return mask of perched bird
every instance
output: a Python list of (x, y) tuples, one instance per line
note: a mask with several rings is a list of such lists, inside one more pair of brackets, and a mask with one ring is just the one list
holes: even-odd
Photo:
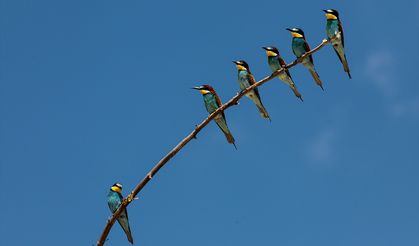
[[(203, 96), (205, 106), (209, 114), (211, 114), (215, 111), (222, 105), (221, 101), (219, 97), (213, 88), (209, 85), (201, 85), (203, 86), (193, 87), (193, 89), (200, 91)], [(224, 112), (222, 112), (215, 117), (214, 120), (219, 127), (225, 135), (226, 139), (227, 139), (228, 143), (233, 144), (236, 149), (235, 140), (227, 125), (227, 124)]]
[(327, 9), (329, 10), (323, 10), (327, 19), (326, 29), (328, 40), (332, 40), (332, 44), (334, 49), (342, 64), (343, 64), (344, 70), (348, 75), (351, 80), (351, 76), (350, 71), (344, 50), (344, 35), (342, 25), (340, 20), (338, 11), (331, 9)]
[[(240, 61), (234, 61), (232, 62), (236, 64), (236, 67), (238, 71), (238, 82), (241, 90), (243, 90), (252, 85), (256, 83), (247, 63), (242, 60), (238, 60)], [(262, 117), (271, 120), (268, 113), (264, 107), (262, 103), (258, 89), (259, 88), (255, 88), (247, 93), (246, 92), (246, 96), (252, 100), (256, 105), (259, 110)]]
[[(286, 63), (279, 53), (278, 49), (275, 47), (263, 47), (263, 49), (265, 49), (268, 59), (268, 63), (270, 68), (271, 68), (272, 72), (274, 72), (286, 65)], [(285, 69), (284, 71), (280, 73), (277, 77), (290, 87), (293, 92), (294, 92), (295, 96), (299, 98), (302, 102), (303, 100), (301, 94), (299, 93), (293, 80), (288, 69)]]
[[(115, 183), (110, 189), (107, 199), (108, 201), (108, 205), (112, 213), (115, 213), (121, 204), (123, 199), (123, 197), (121, 193), (122, 191), (122, 185), (118, 183)], [(121, 214), (117, 220), (124, 231), (127, 237), (128, 241), (132, 244), (133, 244), (133, 240), (129, 224), (127, 210), (125, 209)]]
[[(287, 28), (287, 30), (291, 32), (292, 38), (292, 49), (297, 58), (299, 58), (305, 54), (306, 52), (310, 51), (310, 48), (305, 38), (304, 31), (298, 28)], [(313, 58), (311, 54), (310, 56), (309, 56), (302, 60), (302, 64), (308, 69), (318, 86), (320, 86), (324, 91), (323, 87), (322, 82), (314, 67)]]

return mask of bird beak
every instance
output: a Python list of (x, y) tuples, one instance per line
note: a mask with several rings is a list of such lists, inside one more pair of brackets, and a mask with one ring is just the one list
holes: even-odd
[(235, 64), (238, 65), (239, 64), (238, 61), (231, 61)]
[(288, 28), (285, 29), (289, 31), (292, 32), (292, 29)]
[(327, 12), (328, 11), (323, 9), (323, 10), (326, 14)]
[(263, 49), (268, 50), (268, 48), (266, 47), (262, 47)]
[(196, 87), (192, 87), (191, 89), (200, 90), (201, 88), (197, 86)]

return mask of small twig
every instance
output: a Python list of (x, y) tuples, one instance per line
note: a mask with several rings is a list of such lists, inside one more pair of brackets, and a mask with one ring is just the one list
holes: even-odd
[(301, 57), (288, 64), (284, 67), (274, 72), (270, 75), (260, 80), (251, 86), (241, 91), (211, 114), (198, 125), (196, 125), (194, 130), (181, 141), (153, 167), (151, 171), (145, 176), (122, 202), (120, 206), (110, 219), (108, 221), (96, 245), (97, 246), (103, 246), (112, 227), (115, 222), (116, 218), (118, 218), (122, 212), (133, 200), (132, 198), (136, 196), (147, 184), (158, 171), (171, 159), (191, 140), (196, 138), (196, 136), (207, 124), (219, 114), (231, 107), (239, 104), (239, 99), (243, 97), (248, 92), (255, 88), (260, 86), (274, 78), (286, 69), (290, 69), (302, 61), (306, 57), (311, 55), (319, 50), (329, 42), (333, 41), (333, 39), (330, 40), (324, 39), (318, 46), (306, 53)]

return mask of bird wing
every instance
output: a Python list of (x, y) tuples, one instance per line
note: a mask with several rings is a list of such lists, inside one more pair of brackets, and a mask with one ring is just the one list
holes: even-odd
[[(279, 60), (281, 67), (285, 68), (287, 64), (286, 63), (282, 57), (279, 57)], [(291, 76), (288, 70), (289, 69), (285, 69), (286, 74), (291, 78)]]
[[(216, 92), (214, 90), (214, 96), (216, 100), (216, 105), (217, 103), (218, 108), (221, 107), (222, 103), (220, 98)], [(225, 120), (225, 115), (223, 110), (222, 115)]]
[(341, 37), (341, 41), (343, 48), (344, 46), (344, 34), (342, 25), (340, 21), (339, 20), (338, 26), (339, 30), (341, 34), (340, 33)]
[[(128, 240), (131, 244), (133, 244), (133, 240), (129, 224), (128, 214), (127, 209), (124, 209), (117, 220), (120, 225), (123, 229), (127, 236)], [(121, 205), (123, 198), (122, 194), (118, 193), (117, 192), (119, 199), (117, 209)]]
[[(309, 45), (305, 39), (304, 37), (304, 48), (306, 52), (310, 51), (311, 49)], [(311, 63), (313, 63), (313, 59), (311, 55), (309, 57)]]
[[(252, 85), (256, 83), (254, 76), (249, 72), (247, 76), (249, 84)], [(252, 90), (255, 92), (255, 93), (258, 99), (260, 100), (260, 97), (259, 92), (257, 87)]]
[(108, 196), (108, 205), (113, 214), (114, 213), (119, 207), (121, 205), (122, 199), (119, 193), (111, 191), (109, 195)]
[(123, 198), (121, 194), (119, 193), (117, 193), (119, 199), (115, 199), (116, 203), (114, 204), (115, 210), (112, 212), (116, 212), (116, 211), (120, 206), (122, 202)]
[(280, 64), (282, 67), (286, 66), (286, 64), (284, 60), (283, 58), (282, 60), (282, 57), (277, 58), (279, 59)]
[(132, 244), (133, 244), (133, 240), (130, 228), (128, 216), (127, 209), (125, 209), (121, 214), (119, 218), (118, 217), (118, 222), (123, 229), (126, 234), (127, 237), (129, 242)]
[(119, 199), (119, 205), (120, 205), (123, 199), (123, 198), (122, 194), (118, 193), (117, 192)]
[(128, 221), (128, 216), (127, 209), (123, 210), (125, 211), (122, 211), (119, 218), (123, 219), (127, 219), (125, 220)]

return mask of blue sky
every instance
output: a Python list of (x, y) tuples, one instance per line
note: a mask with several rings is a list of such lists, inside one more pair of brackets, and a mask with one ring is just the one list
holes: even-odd
[[(315, 47), (325, 36), (325, 19), (321, 8), (335, 8), (340, 10), (345, 32), (347, 55), (353, 79), (348, 79), (330, 46), (315, 54), (315, 64), (325, 86), (325, 93), (320, 90), (302, 65), (291, 70), (305, 101), (300, 103), (285, 85), (275, 79), (260, 89), (262, 99), (272, 119), (272, 123), (262, 119), (253, 104), (247, 99), (226, 112), (228, 123), (236, 139), (237, 151), (227, 143), (215, 124), (211, 123), (158, 174), (129, 208), (131, 228), (136, 245), (287, 245), (291, 246), (314, 245), (419, 245), (419, 77), (416, 58), (419, 54), (419, 3), (405, 0), (394, 2), (369, 0), (357, 2), (306, 1), (302, 4), (276, 1), (66, 1), (41, 1), (0, 0), (0, 182), (4, 194), (1, 202), (0, 245), (91, 245), (96, 242), (110, 213), (106, 204), (106, 196), (110, 186), (117, 181), (124, 185), (124, 194), (128, 193), (159, 159), (206, 117), (201, 95), (188, 88), (205, 83), (212, 84), (225, 102), (239, 90), (233, 60), (245, 58), (258, 80), (270, 72), (262, 46), (275, 44), (288, 62), (294, 58), (290, 48), (291, 38), (285, 28), (296, 26), (304, 29), (309, 43)], [(110, 233), (107, 245), (129, 245), (121, 229), (117, 224)]]

